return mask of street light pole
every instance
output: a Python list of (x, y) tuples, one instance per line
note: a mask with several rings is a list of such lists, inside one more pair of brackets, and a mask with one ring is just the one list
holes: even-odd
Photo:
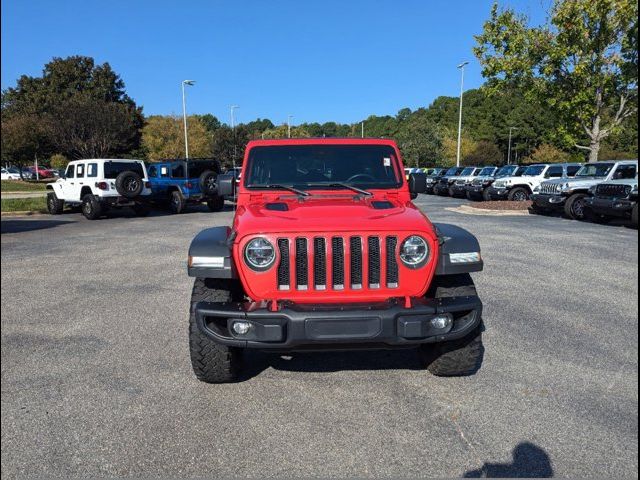
[(287, 118), (287, 122), (288, 138), (291, 138), (291, 120), (293, 117), (293, 115), (288, 115)]
[(517, 127), (510, 127), (509, 130), (508, 152), (508, 156), (507, 163), (509, 166), (511, 163), (511, 152), (512, 138), (512, 134), (513, 130), (517, 130), (519, 128)]
[(362, 121), (361, 124), (361, 138), (364, 138), (364, 121)]
[(188, 161), (189, 157), (188, 144), (187, 123), (186, 104), (185, 85), (192, 86), (196, 82), (192, 80), (183, 80), (181, 85), (182, 89), (182, 95), (183, 117), (184, 130), (185, 146), (185, 157)]
[(467, 60), (456, 67), (461, 70), (461, 81), (460, 94), (459, 117), (458, 133), (457, 154), (457, 161), (456, 163), (457, 167), (460, 167), (461, 147), (461, 141), (462, 119), (463, 96), (464, 80), (464, 67), (470, 63)]
[(235, 118), (234, 114), (235, 110), (236, 109), (240, 107), (237, 105), (231, 105), (230, 108), (231, 123), (233, 142), (232, 167), (233, 165), (233, 167), (235, 171), (236, 163), (236, 146), (235, 123)]

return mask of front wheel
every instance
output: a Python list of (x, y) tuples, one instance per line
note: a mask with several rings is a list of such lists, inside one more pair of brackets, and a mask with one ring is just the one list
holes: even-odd
[(214, 212), (218, 212), (222, 210), (224, 207), (224, 198), (220, 196), (216, 196), (207, 200), (207, 205), (210, 211)]
[(189, 342), (191, 363), (193, 371), (198, 380), (208, 383), (224, 383), (234, 381), (237, 377), (240, 367), (241, 349), (218, 344), (201, 332), (197, 324), (195, 312), (195, 305), (199, 302), (205, 301), (212, 302), (228, 302), (233, 300), (233, 290), (228, 283), (217, 279), (211, 279), (197, 278), (194, 283), (191, 299), (189, 330)]
[(99, 201), (97, 197), (91, 194), (85, 194), (82, 199), (82, 212), (85, 217), (90, 220), (94, 220), (99, 218), (103, 212), (102, 206)]
[(566, 200), (565, 207), (565, 213), (569, 218), (577, 220), (584, 220), (586, 215), (586, 199), (587, 195), (583, 194), (574, 194)]
[(485, 188), (482, 193), (483, 202), (484, 201), (491, 201), (492, 199), (489, 192), (489, 188)]
[[(483, 327), (481, 322), (479, 326), (463, 338), (451, 341), (434, 344), (425, 344), (420, 346), (420, 355), (428, 370), (436, 376), (464, 376), (473, 374), (480, 368), (484, 354), (484, 349), (482, 341), (482, 333)], [(434, 298), (441, 298), (467, 296), (476, 296), (477, 292), (473, 280), (469, 274), (461, 274), (435, 277), (430, 293)]]
[(53, 191), (52, 192), (48, 192), (47, 197), (47, 206), (48, 212), (52, 215), (57, 215), (62, 213), (64, 208), (64, 201), (59, 199)]
[(528, 201), (530, 197), (529, 191), (525, 188), (523, 187), (517, 187), (510, 191), (508, 197), (509, 201)]
[(185, 207), (186, 202), (183, 195), (179, 191), (175, 190), (171, 192), (170, 201), (170, 208), (173, 214), (177, 214), (182, 213)]

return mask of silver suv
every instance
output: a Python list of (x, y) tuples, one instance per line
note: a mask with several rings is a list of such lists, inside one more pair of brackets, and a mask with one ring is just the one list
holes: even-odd
[(563, 211), (569, 218), (581, 220), (585, 219), (585, 211), (586, 200), (589, 195), (589, 190), (603, 182), (613, 180), (636, 179), (638, 160), (628, 160), (626, 161), (605, 161), (588, 163), (583, 166), (572, 179), (559, 179), (543, 182), (534, 192), (532, 197), (533, 203), (532, 212), (544, 214), (554, 210)]

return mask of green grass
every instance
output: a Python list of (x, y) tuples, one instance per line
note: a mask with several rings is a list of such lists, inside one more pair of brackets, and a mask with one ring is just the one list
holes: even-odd
[(46, 197), (40, 197), (38, 198), (10, 199), (1, 199), (1, 211), (4, 212), (31, 211), (47, 212), (46, 203)]
[(6, 193), (11, 192), (36, 191), (44, 191), (48, 182), (33, 182), (17, 180), (1, 180), (1, 190)]

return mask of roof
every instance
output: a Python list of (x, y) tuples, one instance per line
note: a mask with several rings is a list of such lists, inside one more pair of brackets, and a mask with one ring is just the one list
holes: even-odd
[(344, 138), (338, 138), (334, 137), (328, 138), (319, 137), (317, 138), (304, 138), (253, 140), (248, 143), (247, 148), (259, 146), (275, 146), (298, 145), (383, 145), (397, 148), (396, 142), (390, 139), (350, 137)]

